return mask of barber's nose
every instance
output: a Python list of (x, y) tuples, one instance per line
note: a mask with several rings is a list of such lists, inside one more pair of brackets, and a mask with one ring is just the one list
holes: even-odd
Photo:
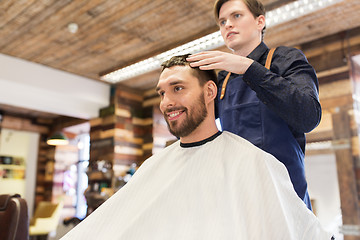
[(225, 24), (225, 28), (228, 29), (233, 27), (233, 24), (231, 20), (229, 19), (227, 20), (226, 20)]

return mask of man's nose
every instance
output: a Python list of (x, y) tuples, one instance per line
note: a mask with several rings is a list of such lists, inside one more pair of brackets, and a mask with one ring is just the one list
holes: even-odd
[(161, 102), (161, 108), (164, 109), (171, 107), (175, 105), (173, 97), (169, 96), (171, 95), (165, 94), (164, 94), (162, 99)]

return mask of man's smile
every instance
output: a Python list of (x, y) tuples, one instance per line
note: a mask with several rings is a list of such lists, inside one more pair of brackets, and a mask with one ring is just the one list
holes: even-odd
[(167, 112), (166, 115), (169, 121), (173, 121), (178, 119), (181, 116), (184, 111), (185, 113), (185, 110), (177, 110), (179, 111), (175, 111)]

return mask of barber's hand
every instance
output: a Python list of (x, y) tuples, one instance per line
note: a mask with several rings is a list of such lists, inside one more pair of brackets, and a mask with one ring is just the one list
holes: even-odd
[(202, 70), (213, 70), (217, 69), (239, 74), (244, 74), (248, 68), (253, 62), (253, 60), (248, 58), (233, 54), (219, 51), (206, 51), (190, 55), (186, 60), (190, 62), (190, 66), (194, 67), (198, 67)]

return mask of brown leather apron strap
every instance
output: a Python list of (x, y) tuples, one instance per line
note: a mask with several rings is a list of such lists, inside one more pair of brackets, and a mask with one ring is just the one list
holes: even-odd
[(270, 67), (272, 59), (273, 54), (276, 48), (272, 48), (268, 51), (270, 52), (268, 53), (265, 65), (266, 68), (270, 70)]
[(225, 94), (226, 87), (230, 76), (231, 74), (231, 72), (229, 72), (224, 80), (221, 91), (220, 99), (224, 99), (223, 98)]
[[(270, 70), (270, 67), (272, 59), (273, 54), (276, 48), (271, 48), (268, 53), (265, 65), (266, 68)], [(220, 99), (223, 99), (225, 94), (226, 87), (231, 74), (231, 72), (229, 72), (225, 78), (222, 86), (221, 92)]]

